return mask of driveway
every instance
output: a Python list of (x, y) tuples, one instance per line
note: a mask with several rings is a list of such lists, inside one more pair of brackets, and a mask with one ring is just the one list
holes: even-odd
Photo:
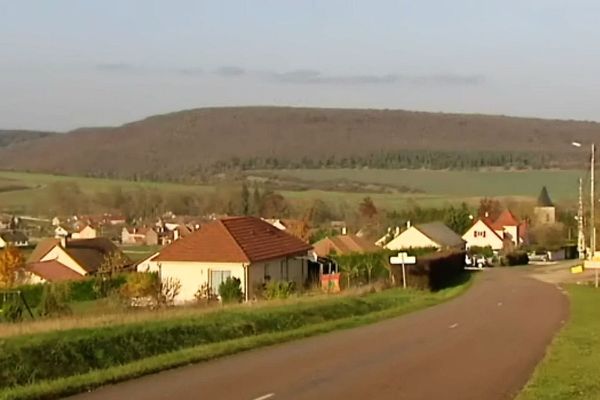
[(79, 400), (120, 399), (175, 400), (218, 399), (262, 400), (271, 399), (408, 399), (482, 400), (511, 399), (526, 382), (554, 335), (568, 317), (568, 300), (556, 286), (531, 278), (528, 270), (502, 268), (480, 272), (472, 289), (458, 298), (425, 310), (371, 325), (255, 350), (212, 361), (180, 368), (102, 388), (96, 391), (72, 397)]

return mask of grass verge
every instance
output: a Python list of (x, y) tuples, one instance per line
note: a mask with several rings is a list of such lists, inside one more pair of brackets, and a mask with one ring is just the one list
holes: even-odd
[[(127, 363), (85, 373), (51, 380), (43, 380), (29, 385), (12, 387), (0, 391), (0, 399), (52, 399), (89, 390), (107, 384), (121, 381), (192, 363), (204, 361), (246, 350), (329, 332), (334, 330), (350, 328), (397, 316), (420, 309), (435, 305), (463, 293), (470, 286), (470, 279), (457, 286), (434, 293), (427, 293), (403, 292), (397, 289), (389, 290), (385, 295), (408, 296), (410, 300), (400, 302), (389, 308), (361, 315), (348, 315), (332, 320), (305, 325), (294, 329), (277, 331), (185, 348)], [(382, 294), (378, 294), (364, 296), (365, 298)]]
[(600, 291), (590, 286), (582, 286), (572, 285), (566, 287), (570, 296), (571, 315), (569, 321), (554, 340), (545, 358), (538, 366), (529, 382), (517, 398), (517, 400), (535, 400), (539, 399), (550, 400), (578, 400), (600, 399), (600, 381), (597, 376), (600, 371), (600, 315), (598, 311), (600, 306)]

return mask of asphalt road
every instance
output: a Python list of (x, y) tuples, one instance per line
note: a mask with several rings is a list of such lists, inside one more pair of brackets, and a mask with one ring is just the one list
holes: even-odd
[(372, 325), (333, 333), (238, 354), (213, 361), (184, 367), (110, 386), (71, 398), (80, 400), (113, 399), (183, 400), (212, 399), (266, 400), (273, 399), (408, 399), (482, 400), (511, 399), (527, 381), (535, 366), (543, 356), (547, 346), (568, 315), (568, 300), (556, 286), (530, 278), (528, 272), (515, 269), (498, 269), (481, 272), (473, 287), (461, 297), (432, 308)]

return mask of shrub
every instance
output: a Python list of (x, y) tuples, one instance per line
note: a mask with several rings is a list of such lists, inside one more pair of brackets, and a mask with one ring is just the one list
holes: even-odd
[(60, 284), (52, 284), (44, 285), (44, 288), (38, 314), (43, 317), (52, 317), (63, 316), (72, 314), (72, 311), (67, 303), (69, 298), (69, 285), (64, 283)]
[(11, 299), (7, 301), (3, 304), (2, 311), (2, 315), (5, 320), (13, 323), (22, 321), (23, 317), (24, 307), (22, 300), (16, 296), (11, 296)]
[(505, 255), (501, 260), (502, 265), (511, 266), (525, 265), (529, 263), (529, 258), (526, 252), (522, 251), (515, 251)]
[(488, 258), (494, 257), (494, 253), (491, 247), (491, 246), (480, 247), (478, 246), (473, 246), (469, 249), (469, 253), (473, 255), (479, 255)]
[(275, 299), (285, 299), (289, 297), (296, 292), (296, 286), (294, 282), (288, 281), (270, 281), (265, 287), (264, 293), (264, 297), (270, 300)]
[(218, 289), (219, 295), (221, 297), (221, 301), (225, 304), (230, 303), (240, 303), (243, 299), (243, 293), (241, 287), (241, 279), (233, 277), (228, 277), (225, 281), (221, 283)]

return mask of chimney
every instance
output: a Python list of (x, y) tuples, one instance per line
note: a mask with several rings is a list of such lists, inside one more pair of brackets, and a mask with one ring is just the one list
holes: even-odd
[(409, 228), (412, 226), (411, 223), (411, 222), (409, 219), (406, 224), (406, 227)]
[(400, 228), (398, 225), (395, 229), (394, 236), (395, 237), (399, 236), (400, 234)]
[(173, 231), (174, 237), (174, 241), (178, 240), (180, 236), (179, 228), (177, 228)]
[(485, 218), (489, 218), (489, 213), (487, 210), (484, 214)]
[(67, 239), (66, 236), (62, 235), (60, 237), (60, 244), (63, 249), (66, 248), (66, 243)]
[(345, 227), (342, 227), (342, 232), (341, 230), (342, 235), (347, 235), (347, 227), (343, 226)]

